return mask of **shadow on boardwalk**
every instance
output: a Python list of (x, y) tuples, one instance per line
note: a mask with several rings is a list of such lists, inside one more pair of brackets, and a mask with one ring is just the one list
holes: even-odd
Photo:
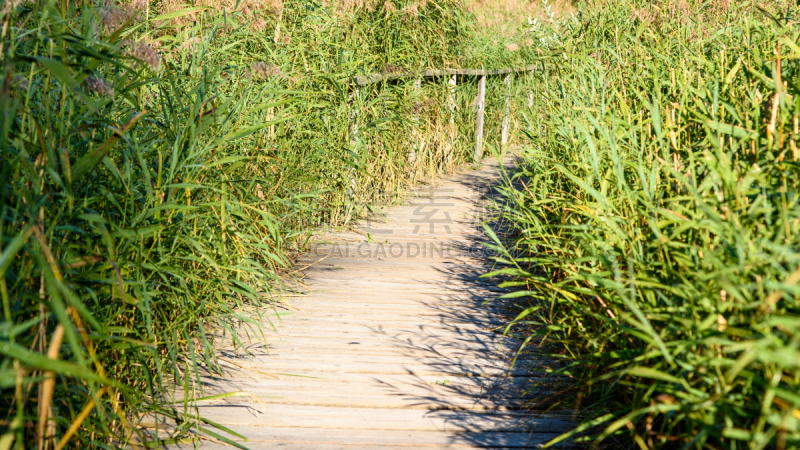
[[(575, 423), (570, 412), (541, 412), (532, 407), (553, 388), (532, 388), (541, 378), (536, 374), (549, 363), (531, 349), (513, 361), (522, 342), (502, 334), (502, 328), (514, 313), (509, 300), (497, 299), (503, 291), (480, 277), (493, 266), (484, 244), (487, 240), (476, 217), (485, 213), (481, 204), (499, 179), (497, 163), (488, 163), (481, 170), (464, 172), (409, 197), (409, 205), (389, 208), (381, 220), (356, 222), (351, 229), (322, 235), (309, 253), (298, 258), (297, 267), (304, 267), (305, 278), (295, 286), (287, 309), (277, 308), (269, 318), (275, 330), (265, 340), (247, 345), (248, 356), (225, 344), (217, 351), (224, 375), (202, 377), (203, 395), (241, 391), (239, 396), (202, 402), (198, 414), (249, 438), (248, 448), (392, 448), (431, 447), (536, 448), (570, 428)], [(200, 448), (215, 448), (221, 444), (207, 439)]]

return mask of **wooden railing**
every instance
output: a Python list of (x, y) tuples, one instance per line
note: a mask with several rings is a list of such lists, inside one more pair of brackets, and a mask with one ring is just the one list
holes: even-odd
[[(476, 128), (474, 161), (480, 163), (483, 152), (484, 111), (486, 90), (486, 77), (504, 75), (504, 81), (507, 86), (505, 97), (505, 105), (501, 141), (501, 145), (504, 149), (509, 139), (510, 111), (510, 86), (513, 74), (537, 71), (538, 65), (531, 65), (523, 67), (496, 69), (450, 69), (426, 70), (419, 73), (401, 72), (354, 77), (354, 94), (357, 98), (359, 91), (359, 87), (377, 83), (387, 80), (407, 78), (416, 78), (415, 87), (420, 89), (422, 78), (435, 77), (450, 77), (449, 82), (450, 87), (449, 104), (452, 122), (455, 109), (455, 91), (458, 76), (473, 76), (478, 78), (478, 93), (476, 101)], [(532, 93), (528, 94), (528, 107), (532, 106)], [(353, 123), (350, 129), (357, 131), (357, 124)]]

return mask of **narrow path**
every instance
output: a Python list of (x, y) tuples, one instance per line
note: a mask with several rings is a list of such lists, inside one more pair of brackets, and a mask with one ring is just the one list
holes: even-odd
[[(316, 240), (314, 249), (297, 262), (298, 267), (307, 266), (300, 291), (312, 292), (290, 299), (294, 309), (271, 319), (277, 329), (265, 345), (251, 346), (252, 357), (238, 358), (231, 352), (221, 351), (230, 370), (224, 378), (206, 378), (205, 395), (221, 392), (245, 391), (256, 395), (203, 403), (200, 414), (250, 438), (244, 445), (254, 449), (279, 448), (295, 449), (453, 447), (534, 448), (564, 431), (569, 424), (569, 416), (523, 412), (525, 397), (534, 397), (541, 392), (530, 392), (523, 375), (536, 361), (528, 358), (510, 369), (509, 364), (519, 343), (492, 330), (505, 322), (506, 311), (500, 303), (481, 304), (496, 299), (499, 289), (478, 277), (492, 267), (479, 242), (486, 239), (475, 220), (488, 187), (499, 180), (497, 161), (490, 161), (480, 170), (467, 170), (435, 186), (420, 189), (409, 201), (410, 205), (388, 208), (384, 223), (377, 220), (356, 224), (358, 232), (330, 233)], [(207, 443), (200, 448), (217, 448), (219, 444)]]

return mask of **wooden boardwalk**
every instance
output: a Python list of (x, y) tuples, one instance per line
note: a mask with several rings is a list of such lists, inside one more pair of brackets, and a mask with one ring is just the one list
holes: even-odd
[[(277, 330), (265, 343), (249, 346), (252, 356), (238, 358), (230, 348), (219, 351), (227, 371), (224, 377), (205, 377), (204, 395), (242, 390), (253, 395), (201, 403), (200, 414), (250, 438), (245, 446), (255, 449), (329, 449), (454, 447), (535, 448), (564, 431), (570, 424), (570, 415), (542, 414), (524, 410), (526, 397), (533, 398), (542, 392), (530, 392), (526, 373), (537, 361), (527, 358), (510, 369), (509, 363), (520, 343), (492, 330), (505, 322), (508, 312), (499, 301), (481, 305), (496, 298), (500, 289), (478, 277), (492, 267), (480, 243), (486, 240), (475, 219), (487, 187), (499, 181), (497, 161), (491, 161), (478, 170), (467, 170), (409, 198), (410, 205), (388, 208), (384, 224), (377, 220), (356, 224), (357, 232), (330, 233), (317, 239), (313, 250), (296, 261), (306, 274), (298, 291), (311, 292), (289, 299), (291, 307), (270, 318)], [(201, 448), (224, 448), (221, 444), (205, 440)]]

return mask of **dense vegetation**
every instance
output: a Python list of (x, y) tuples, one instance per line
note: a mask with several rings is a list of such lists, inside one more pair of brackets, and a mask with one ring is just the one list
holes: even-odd
[[(0, 140), (0, 286), (3, 314), (0, 326), (0, 407), (5, 412), (0, 447), (105, 448), (138, 442), (156, 446), (201, 433), (224, 440), (215, 425), (193, 414), (192, 404), (203, 395), (195, 383), (197, 370), (216, 370), (215, 338), (245, 324), (258, 339), (264, 310), (280, 297), (281, 277), (291, 276), (290, 257), (302, 249), (310, 232), (322, 225), (346, 223), (372, 202), (392, 202), (410, 181), (446, 172), (473, 157), (475, 79), (461, 78), (452, 117), (449, 109), (447, 80), (429, 79), (415, 90), (413, 78), (353, 89), (349, 81), (356, 75), (377, 72), (414, 71), (429, 68), (518, 64), (535, 53), (532, 47), (504, 42), (469, 45), (475, 37), (463, 5), (455, 0), (320, 3), (311, 0), (218, 2), (135, 1), (127, 4), (8, 0), (2, 9), (2, 136)], [(503, 101), (501, 80), (489, 80), (487, 149), (496, 148)], [(166, 434), (145, 433), (140, 425), (157, 414), (179, 425)], [(176, 388), (193, 396), (175, 399), (171, 394)]]
[(546, 61), (533, 110), (528, 112), (527, 134), (532, 144), (519, 171), (504, 189), (503, 215), (513, 230), (502, 271), (513, 276), (522, 308), (515, 325), (527, 327), (531, 340), (552, 351), (552, 373), (568, 380), (550, 408), (581, 408), (585, 423), (574, 432), (614, 448), (779, 449), (800, 447), (800, 189), (800, 65), (800, 11), (791, 3), (668, 0), (652, 2), (616, 2), (556, 24), (559, 38), (547, 43)]

